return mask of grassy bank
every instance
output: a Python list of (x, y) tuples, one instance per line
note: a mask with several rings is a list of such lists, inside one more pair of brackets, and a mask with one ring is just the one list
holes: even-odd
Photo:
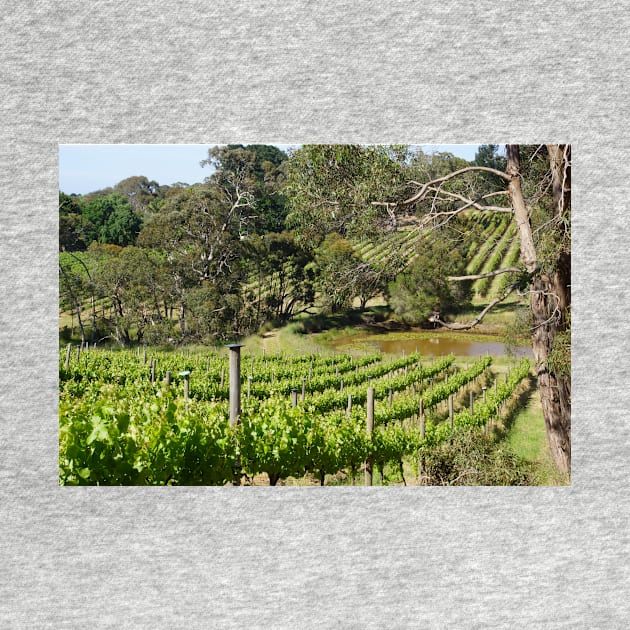
[(570, 484), (570, 478), (557, 470), (552, 461), (547, 442), (546, 432), (539, 393), (536, 387), (532, 385), (528, 389), (525, 395), (521, 397), (521, 405), (513, 415), (505, 441), (514, 454), (535, 465), (538, 472), (540, 485), (565, 485)]

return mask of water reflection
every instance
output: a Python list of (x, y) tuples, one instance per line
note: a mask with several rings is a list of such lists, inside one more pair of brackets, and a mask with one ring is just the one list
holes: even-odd
[[(341, 351), (350, 347), (362, 347), (369, 351), (379, 350), (384, 353), (395, 354), (407, 354), (417, 351), (426, 356), (440, 356), (452, 353), (458, 356), (478, 356), (488, 354), (495, 356), (508, 355), (505, 345), (501, 342), (481, 341), (468, 340), (465, 336), (457, 337), (436, 336), (431, 338), (416, 338), (410, 337), (403, 339), (394, 337), (389, 339), (387, 334), (381, 337), (373, 336), (351, 336), (338, 338), (334, 343), (335, 348)], [(517, 358), (524, 357), (532, 357), (531, 347), (520, 347), (515, 349), (514, 354)]]

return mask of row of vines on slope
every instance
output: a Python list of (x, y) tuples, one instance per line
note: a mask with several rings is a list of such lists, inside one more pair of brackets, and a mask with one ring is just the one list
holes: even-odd
[[(221, 400), (184, 400), (178, 387), (168, 387), (163, 383), (149, 383), (144, 375), (118, 383), (99, 378), (105, 371), (105, 364), (92, 370), (87, 387), (78, 395), (74, 390), (72, 377), (64, 380), (60, 400), (60, 484), (222, 485), (244, 476), (251, 478), (265, 472), (273, 485), (281, 478), (313, 475), (323, 483), (325, 476), (342, 470), (354, 472), (369, 458), (381, 467), (389, 462), (401, 463), (404, 457), (416, 457), (422, 448), (429, 448), (447, 438), (451, 429), (450, 424), (427, 422), (425, 429), (400, 421), (410, 416), (402, 410), (403, 399), (388, 407), (383, 404), (377, 409), (375, 431), (370, 437), (365, 432), (365, 409), (356, 406), (351, 414), (337, 408), (325, 413), (316, 408), (315, 399), (293, 406), (288, 398), (277, 394), (244, 400), (240, 424), (230, 428), (227, 405)], [(427, 405), (463, 385), (489, 365), (489, 358), (484, 358), (466, 370), (451, 374), (448, 380), (422, 392)], [(488, 410), (497, 408), (496, 400), (492, 397), (470, 418), (461, 411), (456, 418), (456, 427), (487, 422)], [(508, 396), (521, 374), (527, 374), (530, 365), (523, 363), (498, 390), (498, 396)], [(400, 376), (402, 382), (421, 369), (436, 374), (453, 363), (448, 357), (430, 367), (418, 368)], [(386, 380), (373, 384), (382, 395), (390, 386)]]

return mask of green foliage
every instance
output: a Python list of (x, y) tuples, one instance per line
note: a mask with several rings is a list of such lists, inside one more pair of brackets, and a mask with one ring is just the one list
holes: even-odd
[(86, 242), (96, 241), (100, 243), (109, 243), (124, 246), (134, 243), (140, 230), (141, 224), (141, 219), (132, 209), (127, 199), (119, 194), (113, 193), (105, 196), (96, 196), (82, 206), (82, 217), (86, 224)]
[(275, 485), (279, 478), (291, 476), (302, 476), (306, 473), (310, 450), (321, 437), (321, 433), (314, 434), (312, 417), (303, 413), (301, 409), (291, 407), (287, 399), (269, 397), (257, 406), (254, 413), (244, 410), (239, 428), (239, 437), (240, 451), (242, 458), (241, 463), (251, 476), (264, 472), (269, 475), (271, 485)]
[(557, 334), (554, 338), (551, 352), (547, 359), (547, 366), (550, 372), (560, 377), (571, 378), (571, 330), (569, 321), (568, 328)]
[(456, 312), (465, 304), (470, 288), (462, 284), (448, 281), (448, 276), (464, 275), (465, 271), (465, 262), (459, 249), (453, 246), (448, 240), (437, 237), (430, 237), (422, 240), (418, 247), (418, 254), (413, 263), (389, 285), (389, 303), (396, 314), (405, 322), (415, 324), (426, 322), (434, 311), (446, 314)]
[(215, 169), (214, 174), (207, 180), (223, 186), (226, 182), (232, 186), (237, 182), (245, 189), (252, 193), (255, 200), (256, 214), (252, 222), (254, 230), (260, 234), (283, 231), (285, 227), (286, 203), (282, 188), (284, 184), (284, 164), (287, 159), (287, 154), (272, 145), (247, 145), (231, 144), (226, 146), (220, 146), (210, 149), (206, 160), (201, 161), (202, 166), (207, 165)]
[(531, 342), (532, 320), (531, 312), (528, 306), (520, 306), (515, 309), (513, 320), (506, 326), (505, 330), (504, 343), (509, 354), (514, 354), (516, 348), (520, 346), (526, 345)]
[(555, 271), (562, 254), (570, 256), (571, 246), (571, 216), (570, 205), (565, 207), (561, 216), (556, 216), (553, 204), (553, 199), (551, 187), (551, 176), (548, 151), (546, 145), (520, 145), (520, 152), (523, 181), (523, 193), (531, 209), (530, 218), (538, 260), (542, 272), (550, 274)]
[(147, 177), (143, 176), (132, 176), (121, 181), (113, 187), (113, 191), (126, 197), (130, 205), (134, 212), (141, 216), (152, 213), (159, 209), (160, 203), (164, 196), (168, 187), (162, 187), (155, 181), (149, 181)]
[(372, 201), (386, 201), (400, 196), (406, 189), (406, 161), (409, 153), (405, 146), (382, 146), (344, 145), (304, 145), (292, 154), (287, 164), (287, 179), (284, 191), (289, 207), (287, 226), (295, 230), (299, 237), (317, 244), (328, 234), (337, 233), (345, 237), (359, 238), (371, 234), (386, 214), (383, 207), (371, 205)]
[(183, 401), (174, 398), (168, 391), (158, 390), (152, 400), (146, 401), (110, 386), (102, 385), (98, 401), (64, 399), (60, 400), (60, 483), (64, 485), (213, 485), (226, 483), (231, 478), (236, 455), (235, 441), (223, 412), (210, 404), (204, 407), (204, 420), (200, 421), (198, 409), (194, 410)]
[[(251, 477), (265, 472), (273, 485), (283, 477), (313, 474), (323, 482), (325, 476), (343, 469), (355, 471), (370, 457), (382, 469), (388, 462), (401, 467), (401, 459), (425, 454), (451, 438), (450, 425), (427, 423), (424, 441), (418, 430), (401, 422), (417, 411), (417, 398), (413, 408), (403, 415), (400, 405), (387, 416), (384, 405), (376, 411), (376, 428), (371, 440), (365, 431), (365, 410), (357, 407), (348, 416), (341, 406), (333, 406), (326, 412), (318, 410), (317, 398), (310, 398), (293, 407), (283, 385), (261, 375), (272, 370), (290, 372), (296, 384), (301, 382), (301, 374), (318, 374), (322, 385), (340, 377), (351, 381), (349, 370), (338, 376), (332, 372), (353, 362), (349, 356), (318, 357), (306, 354), (290, 361), (282, 355), (243, 359), (243, 365), (252, 365), (262, 391), (243, 401), (240, 423), (233, 431), (228, 423), (227, 388), (220, 386), (219, 378), (227, 363), (225, 357), (210, 353), (195, 357), (178, 354), (151, 352), (151, 359), (157, 362), (156, 383), (149, 381), (150, 365), (139, 353), (92, 351), (72, 360), (66, 369), (64, 348), (60, 353), (60, 452), (60, 483), (67, 485), (193, 485), (223, 485), (244, 474)], [(494, 414), (497, 400), (507, 398), (529, 367), (524, 363), (513, 371), (508, 383), (499, 387), (496, 400), (490, 400), (471, 417), (463, 412), (456, 418), (456, 427), (483, 425)], [(437, 374), (451, 364), (454, 357), (447, 357), (437, 363), (374, 384), (378, 400), (386, 396), (390, 387), (403, 390), (421, 375)], [(450, 377), (447, 388), (437, 385), (423, 394), (428, 405), (458, 388), (486, 367), (490, 359), (482, 359), (470, 368)], [(417, 361), (417, 355), (374, 366), (374, 356), (363, 359), (363, 382), (367, 374), (384, 376), (406, 361)], [(176, 375), (183, 370), (191, 372), (190, 400), (182, 399), (182, 384)], [(168, 369), (174, 382), (167, 388), (162, 381)]]
[(89, 244), (85, 221), (82, 215), (81, 198), (75, 195), (70, 196), (61, 192), (59, 194), (59, 251), (79, 251), (84, 249)]
[[(480, 145), (475, 155), (474, 164), (480, 166), (492, 168), (504, 172), (506, 168), (506, 157), (500, 153), (499, 145), (491, 144)], [(504, 186), (503, 181), (497, 176), (491, 173), (482, 173), (478, 175), (487, 183), (489, 187), (499, 190)]]
[(315, 302), (315, 268), (312, 250), (296, 240), (293, 233), (287, 231), (280, 233), (270, 232), (261, 236), (252, 236), (247, 240), (246, 250), (249, 254), (250, 268), (257, 278), (257, 285), (252, 291), (252, 300), (257, 300), (257, 317), (259, 322), (265, 319), (284, 322), (296, 313), (305, 310)]
[(220, 280), (232, 279), (237, 273), (240, 262), (240, 231), (248, 219), (252, 203), (248, 194), (236, 199), (228, 192), (213, 184), (190, 186), (168, 200), (164, 210), (145, 226), (139, 237), (139, 245), (160, 250), (171, 257), (173, 267), (186, 267), (192, 270), (198, 281), (211, 280), (216, 283)]
[(350, 307), (355, 294), (354, 285), (354, 272), (357, 266), (358, 262), (353, 249), (352, 243), (338, 234), (332, 233), (327, 235), (315, 253), (315, 260), (317, 267), (318, 285), (324, 310), (335, 313)]

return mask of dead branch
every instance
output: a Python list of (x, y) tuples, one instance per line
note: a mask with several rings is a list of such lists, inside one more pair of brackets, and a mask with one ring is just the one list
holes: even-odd
[(401, 202), (400, 205), (408, 205), (414, 203), (423, 199), (430, 190), (430, 188), (447, 181), (466, 172), (478, 171), (481, 172), (488, 172), (493, 174), (508, 182), (511, 180), (511, 176), (502, 171), (488, 167), (476, 166), (471, 166), (457, 170), (442, 177), (431, 180), (422, 185), (421, 189), (411, 197)]
[[(488, 198), (499, 195), (509, 195), (507, 190), (494, 192), (486, 194), (480, 197), (475, 201), (456, 193), (449, 192), (440, 188), (431, 187), (427, 190), (440, 194), (462, 201), (465, 205), (457, 209), (456, 213), (467, 209), (471, 207), (481, 211), (505, 212), (512, 213), (512, 207), (500, 206), (489, 206), (480, 204), (479, 202)], [(436, 199), (440, 201), (448, 201), (436, 196)]]
[(458, 281), (475, 280), (482, 279), (488, 277), (492, 277), (500, 274), (513, 272), (520, 273), (522, 270), (517, 267), (509, 267), (489, 272), (480, 274), (463, 276), (448, 276), (448, 281)]
[(451, 323), (445, 322), (438, 317), (440, 316), (433, 316), (430, 321), (452, 330), (466, 330), (474, 327), (481, 323), (486, 314), (495, 306), (506, 299), (517, 287), (519, 283), (514, 283), (500, 296), (488, 304), (483, 310), (472, 322), (464, 323)]

